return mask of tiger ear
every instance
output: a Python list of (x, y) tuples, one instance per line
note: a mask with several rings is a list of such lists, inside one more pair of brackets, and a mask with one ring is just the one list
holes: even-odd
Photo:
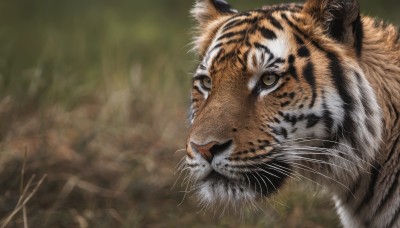
[(199, 24), (199, 28), (202, 29), (206, 28), (208, 24), (222, 16), (237, 13), (237, 11), (232, 8), (225, 0), (196, 0), (195, 6), (194, 7), (191, 12), (191, 13), (195, 19), (196, 19)]
[(326, 34), (338, 41), (347, 44), (352, 44), (356, 47), (357, 51), (361, 50), (362, 28), (360, 13), (360, 8), (359, 4), (357, 0), (309, 0), (305, 3), (303, 12), (309, 14), (324, 30)]

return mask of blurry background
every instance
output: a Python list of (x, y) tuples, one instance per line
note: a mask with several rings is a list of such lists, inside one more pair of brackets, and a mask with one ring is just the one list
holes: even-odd
[[(338, 222), (331, 201), (322, 194), (310, 194), (296, 183), (292, 183), (278, 196), (260, 205), (259, 212), (246, 212), (244, 219), (228, 214), (201, 212), (192, 196), (183, 199), (181, 180), (171, 189), (178, 175), (174, 175), (174, 168), (184, 153), (187, 124), (186, 116), (189, 97), (191, 73), (195, 69), (196, 55), (189, 53), (190, 29), (193, 23), (188, 14), (193, 1), (185, 0), (70, 0), (66, 1), (44, 0), (0, 0), (0, 217), (11, 227), (23, 227), (25, 218), (30, 227), (176, 227), (224, 226), (229, 227), (338, 227)], [(400, 23), (400, 3), (396, 0), (373, 1), (362, 0), (363, 13), (383, 18), (396, 23)], [(255, 0), (251, 1), (230, 0), (233, 5), (242, 10), (280, 1)], [(46, 180), (38, 187), (39, 179), (47, 173)], [(31, 198), (23, 203), (32, 191)], [(35, 173), (35, 178), (28, 182)]]

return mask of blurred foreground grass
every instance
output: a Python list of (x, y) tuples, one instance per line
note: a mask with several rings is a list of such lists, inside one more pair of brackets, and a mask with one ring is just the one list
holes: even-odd
[[(47, 174), (46, 180), (26, 206), (26, 215), (30, 227), (195, 227), (206, 225), (210, 227), (337, 227), (338, 223), (331, 201), (322, 195), (312, 195), (296, 184), (292, 184), (276, 198), (262, 204), (259, 212), (248, 212), (243, 220), (233, 215), (205, 212), (200, 213), (193, 198), (184, 199), (179, 180), (176, 187), (170, 190), (177, 176), (173, 175), (175, 166), (184, 153), (178, 150), (185, 147), (186, 128), (186, 109), (190, 85), (190, 71), (194, 69), (196, 56), (186, 53), (191, 48), (185, 45), (190, 42), (188, 12), (192, 2), (183, 0), (155, 1), (119, 0), (56, 1), (52, 0), (1, 0), (0, 8), (0, 218), (4, 218), (12, 212), (21, 194), (20, 179), (25, 150), (27, 154), (24, 184), (35, 173), (37, 177), (32, 187), (43, 174)], [(244, 2), (236, 0), (231, 2), (246, 9), (267, 3), (263, 1)], [(9, 227), (23, 227), (23, 217), (21, 211), (12, 220)], [(372, 13), (383, 12), (382, 4), (366, 1)], [(386, 15), (389, 19), (400, 20), (393, 5)], [(386, 0), (387, 4), (395, 4), (400, 5), (392, 0)]]

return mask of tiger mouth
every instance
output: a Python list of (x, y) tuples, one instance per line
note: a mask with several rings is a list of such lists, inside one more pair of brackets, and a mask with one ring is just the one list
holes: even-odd
[(280, 175), (279, 177), (274, 174), (274, 176), (267, 176), (261, 173), (257, 172), (250, 172), (242, 174), (235, 178), (229, 177), (214, 170), (212, 170), (210, 174), (209, 174), (201, 180), (201, 182), (210, 184), (211, 188), (216, 188), (219, 186), (223, 186), (226, 191), (229, 191), (229, 189), (237, 189), (243, 192), (243, 191), (248, 190), (252, 192), (260, 194), (263, 197), (267, 197), (271, 195), (277, 191), (283, 184), (287, 176)]
[(217, 172), (218, 171), (213, 170), (211, 173), (204, 178), (203, 179), (202, 181), (218, 181), (229, 182), (233, 182), (233, 180), (224, 175)]
[(211, 183), (212, 186), (215, 186), (221, 184), (227, 187), (228, 186), (242, 186), (244, 187), (246, 185), (244, 181), (239, 178), (231, 178), (214, 170), (200, 181), (204, 183), (207, 182)]

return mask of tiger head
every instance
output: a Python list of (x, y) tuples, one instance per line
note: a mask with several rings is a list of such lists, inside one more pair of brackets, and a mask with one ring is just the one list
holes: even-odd
[(190, 171), (190, 176), (200, 200), (205, 204), (212, 204), (219, 201), (237, 204), (268, 196), (277, 191), (288, 178), (299, 175), (318, 182), (337, 183), (334, 187), (341, 188), (360, 171), (359, 161), (369, 162), (374, 158), (379, 144), (381, 119), (375, 95), (358, 62), (362, 49), (362, 23), (357, 2), (349, 0), (310, 0), (303, 4), (280, 4), (240, 13), (223, 0), (197, 0), (192, 13), (198, 22), (198, 32), (193, 43), (200, 56), (200, 62), (193, 76), (189, 135), (187, 141), (186, 165)]

